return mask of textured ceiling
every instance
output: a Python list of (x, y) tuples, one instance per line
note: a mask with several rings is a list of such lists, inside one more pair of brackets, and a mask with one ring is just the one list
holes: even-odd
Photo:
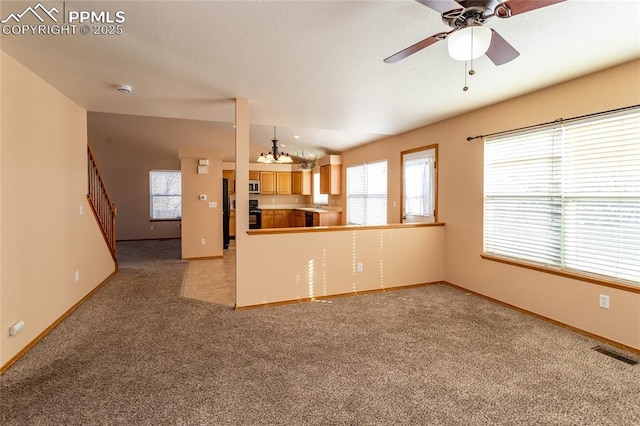
[[(449, 59), (445, 42), (438, 43), (396, 64), (383, 64), (382, 59), (428, 36), (447, 29), (438, 13), (412, 0), (400, 1), (144, 1), (42, 2), (46, 6), (57, 5), (64, 10), (124, 11), (123, 35), (85, 35), (61, 36), (1, 35), (2, 48), (89, 111), (209, 121), (233, 134), (234, 97), (250, 98), (251, 142), (269, 147), (274, 124), (278, 126), (278, 137), (290, 151), (336, 152), (389, 135), (398, 133), (640, 57), (640, 1), (571, 0), (507, 19), (494, 18), (487, 23), (522, 53), (515, 61), (496, 67), (485, 56), (475, 61), (476, 74), (467, 81), (471, 89), (464, 93), (464, 63)], [(38, 2), (1, 2), (2, 19)], [(119, 82), (134, 86), (131, 95), (119, 94), (114, 88)]]

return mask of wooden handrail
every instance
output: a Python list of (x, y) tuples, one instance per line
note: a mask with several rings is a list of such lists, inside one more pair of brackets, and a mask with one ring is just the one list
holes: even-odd
[(87, 198), (94, 214), (100, 226), (104, 238), (112, 255), (113, 259), (117, 262), (116, 243), (116, 208), (111, 199), (107, 191), (105, 183), (96, 161), (90, 145), (88, 143), (88, 193)]

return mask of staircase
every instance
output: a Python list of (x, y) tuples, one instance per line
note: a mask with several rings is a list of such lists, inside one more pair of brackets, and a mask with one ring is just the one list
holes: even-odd
[(109, 196), (103, 179), (90, 146), (87, 144), (88, 152), (88, 193), (87, 197), (95, 217), (101, 228), (102, 234), (114, 260), (117, 264), (116, 241), (116, 225), (115, 223), (116, 209)]

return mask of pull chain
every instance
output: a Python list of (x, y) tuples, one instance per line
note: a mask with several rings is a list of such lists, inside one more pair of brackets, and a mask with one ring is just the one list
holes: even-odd
[(474, 46), (473, 27), (471, 27), (471, 57), (469, 62), (470, 64), (470, 68), (468, 72), (467, 71), (467, 61), (465, 61), (465, 84), (463, 88), (463, 91), (468, 91), (469, 88), (467, 84), (467, 74), (471, 76), (475, 74), (475, 72), (473, 68), (473, 62), (474, 52), (473, 48)]
[(468, 91), (467, 80), (467, 61), (465, 61), (464, 79), (464, 84), (463, 91)]

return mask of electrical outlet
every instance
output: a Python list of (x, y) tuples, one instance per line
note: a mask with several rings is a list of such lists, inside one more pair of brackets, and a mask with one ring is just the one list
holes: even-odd
[(203, 245), (205, 245), (205, 239), (204, 238), (200, 240), (200, 244)]
[(610, 307), (610, 299), (608, 295), (600, 294), (599, 297), (599, 307), (606, 309), (609, 309)]
[(81, 273), (77, 270), (76, 272), (75, 270), (75, 274), (74, 277), (76, 282), (80, 281), (79, 280), (79, 273)]
[(357, 272), (363, 272), (363, 263), (357, 263)]

